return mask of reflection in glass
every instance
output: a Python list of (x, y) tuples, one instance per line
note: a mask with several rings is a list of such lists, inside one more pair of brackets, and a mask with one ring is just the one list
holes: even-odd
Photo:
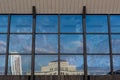
[(86, 18), (86, 31), (89, 32), (98, 32), (103, 33), (104, 32), (108, 32), (108, 26), (107, 22), (108, 24), (107, 20), (107, 16), (105, 15), (87, 15)]
[(110, 71), (110, 60), (109, 62), (110, 58), (109, 60), (109, 55), (88, 55), (87, 59), (88, 67), (88, 75), (107, 75)]
[(61, 18), (60, 23), (60, 29), (61, 27), (60, 31), (63, 32), (73, 32), (77, 33), (82, 32), (82, 16), (80, 15), (61, 15), (60, 20)]
[(52, 33), (58, 32), (58, 19), (57, 15), (37, 15), (36, 22), (36, 32), (39, 32), (48, 33), (46, 32), (51, 33), (54, 32)]
[(5, 56), (4, 55), (0, 55), (0, 75), (4, 75), (5, 71)]
[(58, 57), (54, 55), (36, 55), (35, 58), (35, 73), (33, 74), (38, 75), (58, 75)]
[(9, 55), (9, 59), (8, 63), (9, 61), (8, 66), (8, 75), (31, 75), (28, 73), (31, 73), (31, 56), (29, 55)]
[(0, 34), (0, 53), (4, 53), (5, 55), (6, 51), (6, 40), (7, 36), (4, 34)]
[(82, 35), (73, 35), (75, 34), (69, 35), (62, 35), (61, 33), (60, 40), (60, 49), (61, 53), (82, 53), (83, 51), (83, 42)]
[(108, 35), (87, 35), (87, 53), (109, 53), (109, 48)]
[(120, 15), (111, 15), (110, 18), (111, 30), (111, 32), (120, 32)]
[(117, 74), (118, 71), (120, 74), (120, 55), (113, 55), (113, 64), (114, 70), (114, 74)]
[(119, 53), (120, 55), (120, 35), (112, 35), (112, 52), (115, 53)]
[(58, 51), (58, 36), (56, 35), (51, 34), (53, 35), (49, 34), (46, 34), (48, 35), (44, 34), (42, 35), (36, 35), (36, 45), (35, 52), (38, 53), (57, 53)]
[(32, 15), (12, 15), (11, 18), (11, 32), (19, 32), (17, 33), (22, 32), (32, 32)]
[(0, 15), (0, 32), (7, 32), (8, 22), (8, 16), (6, 15)]
[(60, 62), (60, 74), (63, 75), (84, 75), (84, 69), (83, 60), (83, 56), (81, 55), (61, 55)]
[(30, 35), (24, 34), (26, 35), (20, 34), (12, 34), (10, 35), (10, 39), (9, 52), (12, 53), (16, 52), (19, 53), (31, 53), (32, 45), (32, 36)]

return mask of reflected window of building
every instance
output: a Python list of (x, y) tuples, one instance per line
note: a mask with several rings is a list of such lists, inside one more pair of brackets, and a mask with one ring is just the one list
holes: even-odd
[(4, 75), (5, 73), (5, 55), (0, 55), (0, 75)]
[(60, 52), (63, 53), (68, 53), (66, 54), (75, 53), (82, 54), (83, 52), (83, 42), (82, 35), (76, 34), (61, 34), (60, 37)]
[(35, 58), (35, 71), (34, 75), (52, 75), (50, 74), (55, 75), (53, 74), (58, 75), (58, 70), (55, 69), (58, 69), (58, 59), (57, 55), (36, 55)]
[(109, 74), (110, 70), (110, 59), (109, 55), (89, 55), (87, 56), (88, 70), (88, 75), (105, 75)]
[(31, 54), (32, 46), (32, 35), (26, 34), (11, 34), (10, 37), (10, 42), (9, 49), (9, 53), (14, 53), (17, 54), (15, 53), (23, 54), (23, 53), (27, 54)]
[(79, 72), (80, 75), (84, 75), (84, 70), (83, 57), (82, 55), (61, 55), (60, 62), (60, 71), (62, 74), (73, 75), (77, 75)]
[(60, 32), (71, 33), (71, 32), (76, 33), (78, 33), (82, 32), (82, 16), (80, 15), (61, 15), (60, 20)]
[(96, 35), (90, 35), (90, 34), (86, 36), (87, 38), (87, 43), (86, 41), (87, 47), (87, 53), (90, 54), (90, 53), (95, 54), (95, 53), (100, 54), (109, 54), (109, 44), (108, 35), (101, 35), (103, 34), (99, 35), (95, 34)]
[(36, 24), (36, 32), (39, 33), (57, 33), (58, 31), (58, 19), (57, 15), (37, 15)]
[(30, 74), (31, 72), (31, 56), (29, 55), (9, 55), (8, 68), (8, 75), (32, 75)]
[(36, 54), (47, 53), (58, 53), (58, 35), (54, 34), (39, 34), (37, 35), (36, 36), (36, 45), (35, 50)]
[(120, 33), (120, 15), (111, 15), (110, 18), (110, 22), (111, 26), (110, 24), (111, 28), (111, 32), (114, 33)]
[(89, 33), (107, 33), (108, 31), (108, 26), (107, 22), (108, 24), (107, 19), (107, 15), (87, 15), (86, 18), (86, 31)]
[(3, 32), (7, 32), (8, 30), (8, 15), (0, 15), (0, 33)]
[(21, 33), (26, 32), (32, 32), (32, 15), (12, 15), (11, 18), (11, 24), (10, 31), (13, 32)]
[(7, 35), (5, 34), (0, 34), (0, 54), (6, 54), (6, 40), (7, 42), (6, 38), (7, 40)]

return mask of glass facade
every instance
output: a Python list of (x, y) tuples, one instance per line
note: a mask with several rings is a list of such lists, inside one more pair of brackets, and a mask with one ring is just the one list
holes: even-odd
[[(85, 75), (85, 71), (87, 70), (87, 74), (90, 75), (108, 75), (110, 74), (112, 70), (117, 74), (118, 73), (115, 72), (120, 70), (120, 37), (120, 25), (119, 27), (120, 21), (120, 15), (109, 15), (111, 16), (103, 15), (86, 15), (86, 20), (83, 24), (83, 19), (82, 15), (36, 15), (35, 23), (33, 20), (33, 16), (31, 15), (0, 15), (0, 75), (5, 75), (7, 71), (7, 75), (30, 75), (32, 74), (32, 70), (34, 70), (34, 75)], [(85, 23), (86, 26), (82, 25)], [(87, 56), (87, 58), (84, 57)], [(86, 67), (87, 69), (84, 68)]]

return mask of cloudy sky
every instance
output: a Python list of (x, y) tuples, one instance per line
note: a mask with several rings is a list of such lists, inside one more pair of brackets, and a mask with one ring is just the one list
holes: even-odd
[[(74, 54), (83, 54), (83, 35), (81, 34), (61, 34), (60, 37), (60, 51), (61, 53), (70, 54), (70, 53)], [(54, 53), (52, 54), (57, 54), (58, 52), (58, 35), (56, 34), (38, 34), (36, 35), (35, 44), (35, 52), (38, 54), (42, 53), (44, 54), (48, 53), (49, 54)], [(109, 44), (108, 35), (98, 34), (94, 35), (92, 34), (88, 34), (86, 37), (87, 41), (87, 53), (90, 54), (109, 54)], [(32, 35), (30, 34), (11, 34), (10, 37), (9, 53), (16, 52), (17, 52), (21, 54), (31, 54), (32, 46)], [(62, 15), (60, 18), (60, 32), (64, 33), (65, 32), (82, 33), (82, 16), (78, 15)], [(47, 15), (41, 15), (43, 16), (38, 15), (37, 17), (36, 24), (36, 32), (38, 33), (42, 32), (43, 33), (57, 33), (58, 31), (58, 20), (57, 15), (51, 15), (45, 16)], [(92, 16), (88, 15), (86, 18), (86, 30), (88, 33), (90, 32), (95, 33), (107, 33), (108, 31), (107, 16), (102, 15), (100, 16)], [(19, 16), (16, 15), (11, 17), (11, 27), (10, 31), (13, 32), (32, 32), (32, 17), (31, 15), (21, 16), (23, 15)], [(109, 56), (105, 55), (101, 56), (103, 55), (97, 56), (98, 55), (93, 56), (89, 55), (88, 58), (88, 66), (93, 67), (104, 67), (109, 68), (110, 65)], [(52, 56), (45, 55), (47, 56), (37, 56), (35, 62), (36, 62), (35, 65), (36, 70), (40, 70), (40, 66), (46, 65), (51, 61), (57, 60), (57, 56), (55, 55), (56, 56), (50, 55)], [(61, 56), (61, 59), (68, 61), (70, 65), (76, 65), (77, 67), (81, 67), (83, 64), (83, 57), (82, 55), (80, 56), (69, 55), (67, 56)], [(119, 54), (120, 52), (120, 35), (112, 35), (112, 47), (113, 53), (115, 53)], [(119, 21), (120, 19), (120, 15), (119, 17), (113, 16), (111, 16), (111, 32), (120, 32), (119, 25), (120, 25)], [(7, 35), (0, 34), (0, 53), (5, 53), (6, 51), (6, 39)], [(0, 32), (6, 32), (7, 30), (7, 16), (0, 16)], [(114, 65), (115, 71), (120, 66), (119, 61), (120, 63), (120, 56), (115, 56), (113, 57), (114, 61)], [(25, 64), (27, 63), (25, 59), (26, 58), (22, 59), (23, 64), (29, 65), (31, 64)], [(4, 62), (0, 62), (0, 66), (4, 66)], [(0, 57), (0, 61), (5, 59)], [(31, 60), (31, 57), (29, 57), (29, 60)]]

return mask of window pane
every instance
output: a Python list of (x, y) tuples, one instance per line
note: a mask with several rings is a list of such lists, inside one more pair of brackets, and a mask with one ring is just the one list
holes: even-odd
[(58, 19), (57, 15), (38, 15), (36, 21), (36, 32), (40, 32), (47, 33), (48, 32), (53, 33), (58, 32)]
[(120, 32), (120, 15), (112, 15), (110, 18), (111, 30), (111, 32)]
[(8, 75), (30, 75), (31, 71), (31, 56), (27, 55), (9, 55), (9, 59), (8, 68)]
[(58, 75), (58, 57), (54, 55), (36, 55), (35, 58), (35, 73), (33, 74), (38, 75)]
[(112, 35), (112, 49), (113, 55), (115, 53), (119, 53), (120, 55), (120, 35)]
[(77, 35), (71, 34), (73, 35), (61, 35), (60, 38), (60, 49), (61, 53), (82, 53), (83, 51), (83, 42), (82, 35)]
[(6, 15), (0, 15), (0, 32), (7, 32), (8, 22), (8, 16)]
[(107, 22), (108, 24), (107, 20), (107, 16), (103, 15), (87, 15), (86, 18), (86, 31), (89, 32), (98, 32), (103, 33), (104, 32), (108, 32), (108, 26)]
[(11, 18), (11, 32), (19, 32), (17, 33), (26, 32), (32, 32), (32, 15), (12, 15)]
[(61, 28), (60, 26), (61, 30), (60, 28), (61, 32), (73, 32), (77, 33), (82, 32), (82, 16), (80, 15), (63, 15), (60, 17), (61, 21), (60, 19), (60, 24)]
[(87, 35), (87, 53), (109, 53), (109, 47), (108, 36), (106, 35)]
[(26, 35), (18, 34), (11, 34), (10, 37), (10, 43), (9, 48), (9, 52), (12, 53), (14, 52), (15, 54), (18, 53), (31, 53), (32, 43), (32, 36), (30, 35), (24, 34)]
[(87, 59), (88, 67), (88, 75), (107, 75), (110, 71), (110, 62), (109, 59), (110, 61), (109, 57), (111, 56), (105, 55), (88, 55)]
[(4, 53), (5, 55), (6, 51), (6, 37), (8, 37), (4, 34), (0, 34), (0, 53)]
[(120, 55), (113, 55), (113, 64), (114, 70), (114, 74), (120, 74)]
[(63, 75), (84, 75), (84, 69), (83, 60), (83, 56), (81, 55), (82, 56), (78, 55), (61, 55), (60, 62), (60, 71), (61, 69), (60, 74)]
[(36, 50), (35, 48), (36, 51), (34, 52), (39, 53), (58, 53), (58, 36), (56, 35), (52, 35), (54, 34), (50, 35), (52, 34), (45, 34), (41, 35), (36, 35)]
[(0, 55), (0, 75), (4, 75), (5, 71), (5, 56), (4, 55)]

